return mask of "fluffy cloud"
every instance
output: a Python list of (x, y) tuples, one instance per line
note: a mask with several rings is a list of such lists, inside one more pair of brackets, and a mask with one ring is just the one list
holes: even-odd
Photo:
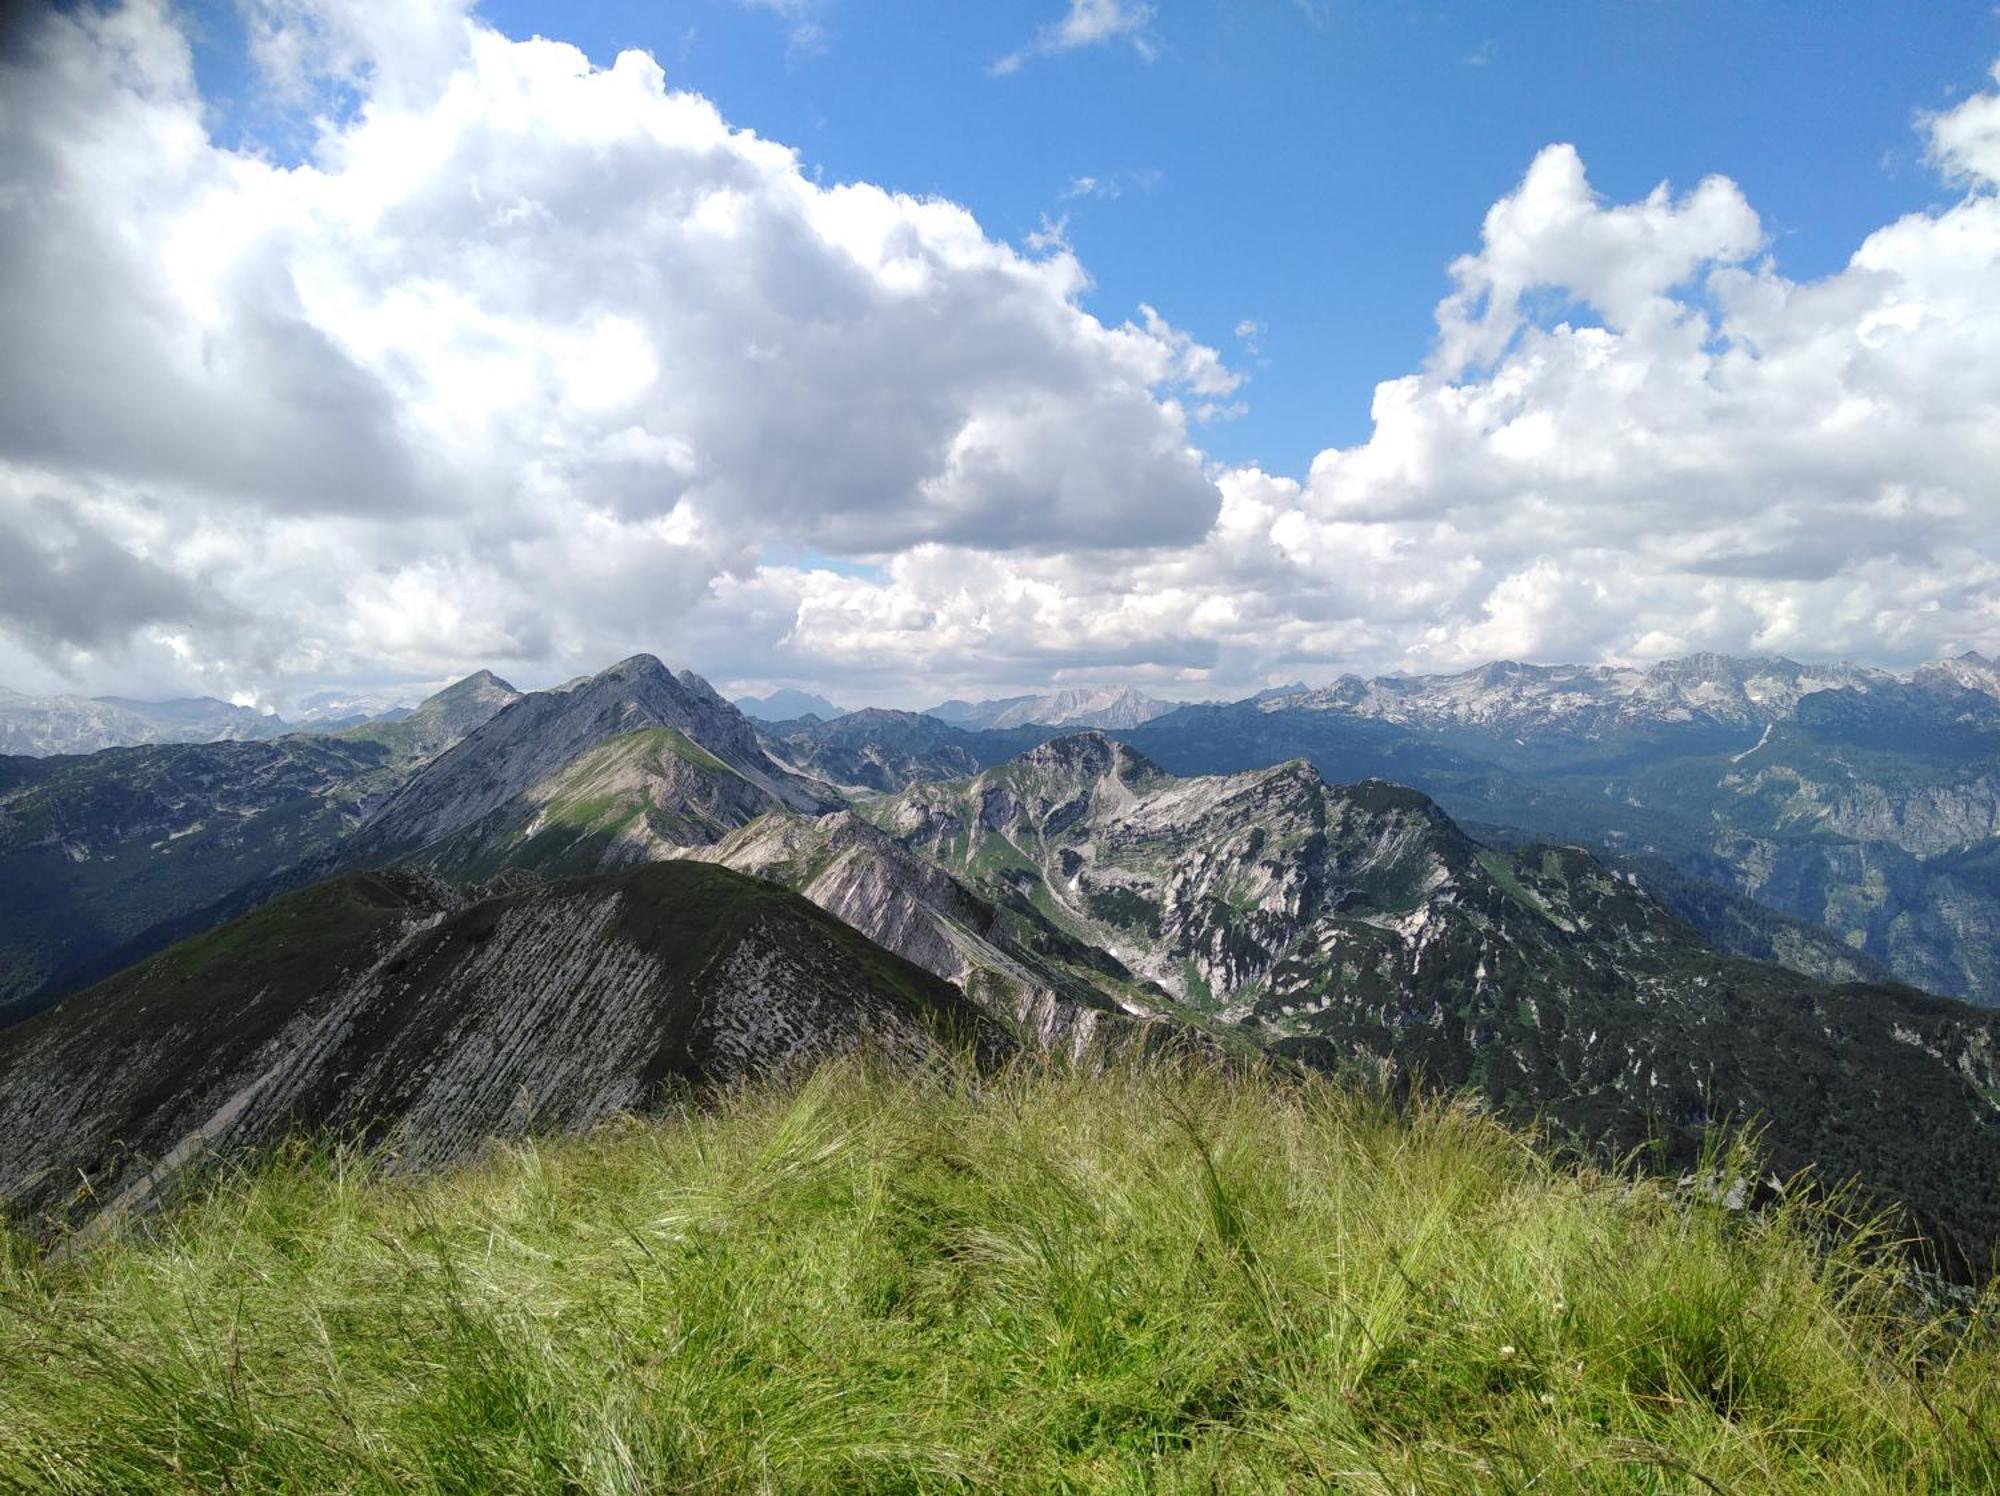
[(938, 669), (1092, 677), (1112, 667), (1165, 688), (1211, 690), (1354, 667), (1452, 668), (1489, 658), (1651, 658), (1698, 649), (1905, 661), (2000, 642), (2000, 209), (1978, 167), (2000, 96), (1982, 95), (1929, 122), (1937, 158), (1976, 184), (1945, 211), (1909, 216), (1869, 236), (1844, 270), (1811, 284), (1787, 280), (1765, 256), (1758, 218), (1733, 183), (1712, 178), (1679, 198), (1664, 186), (1636, 204), (1601, 201), (1571, 147), (1549, 147), (1486, 218), (1478, 250), (1455, 262), (1430, 366), (1378, 386), (1368, 441), (1320, 453), (1303, 482), (1249, 470), (1222, 474), (1218, 522), (1199, 545), (1131, 557), (1083, 556), (990, 572), (969, 557), (908, 559), (878, 583), (798, 576), (797, 628), (784, 640), (805, 673), (930, 659)]
[[(1990, 189), (2000, 185), (2000, 94), (1975, 95), (1955, 109), (1929, 117), (1930, 155), (1949, 178)], [(2000, 83), (2000, 63), (1991, 72), (1996, 83)]]
[[(219, 671), (331, 669), (359, 650), (386, 668), (433, 675), (476, 647), (522, 657), (669, 632), (719, 577), (748, 570), (771, 537), (828, 554), (891, 553), (930, 542), (1009, 553), (1197, 542), (1221, 502), (1188, 438), (1181, 394), (1209, 402), (1235, 385), (1216, 357), (1147, 308), (1140, 324), (1105, 325), (1078, 308), (1085, 273), (1066, 251), (1030, 258), (991, 238), (956, 204), (807, 179), (792, 151), (729, 126), (706, 99), (670, 90), (652, 59), (630, 52), (603, 70), (559, 42), (513, 42), (449, 5), (330, 7), (280, 0), (252, 11), (251, 48), (282, 94), (346, 104), (321, 121), (309, 161), (293, 169), (217, 146), (204, 130), (187, 45), (161, 4), (48, 17), (4, 67), (9, 108), (0, 124), (0, 335), (7, 347), (0, 455), (75, 484), (119, 482), (187, 525), (161, 545), (167, 565), (234, 525), (240, 553), (206, 569), (257, 618), (284, 606), (289, 626), (208, 638), (197, 654)], [(409, 595), (444, 588), (451, 606), (409, 607)], [(59, 630), (19, 628), (29, 641), (84, 643)]]
[(1131, 47), (1143, 60), (1152, 61), (1158, 54), (1158, 43), (1153, 32), (1154, 8), (1141, 0), (1068, 0), (1067, 11), (1058, 19), (1041, 27), (1027, 44), (995, 61), (989, 70), (997, 76), (1011, 74), (1036, 57), (1123, 42)]
[[(562, 43), (509, 40), (457, 5), (264, 0), (252, 10), (251, 44), (276, 99), (318, 111), (300, 165), (220, 146), (207, 131), (185, 40), (159, 0), (46, 15), (0, 61), (0, 651), (0, 681), (285, 699), (318, 683), (429, 680), (488, 664), (535, 683), (648, 647), (730, 683), (814, 682), (851, 701), (1119, 677), (1204, 695), (1346, 668), (1453, 666), (1492, 656), (1631, 659), (1700, 648), (1902, 660), (2000, 641), (2000, 93), (1925, 120), (1933, 162), (1963, 196), (1871, 234), (1841, 271), (1810, 283), (1784, 277), (1742, 192), (1720, 177), (1623, 205), (1602, 200), (1570, 147), (1544, 150), (1453, 267), (1430, 361), (1377, 387), (1368, 441), (1320, 454), (1303, 476), (1216, 468), (1191, 433), (1242, 396), (1240, 375), (1151, 306), (1110, 324), (1081, 310), (1086, 271), (1059, 241), (1030, 254), (994, 240), (956, 204), (813, 180), (790, 150), (737, 129), (635, 52), (600, 70)], [(1075, 45), (1145, 37), (1143, 7), (1074, 3)]]

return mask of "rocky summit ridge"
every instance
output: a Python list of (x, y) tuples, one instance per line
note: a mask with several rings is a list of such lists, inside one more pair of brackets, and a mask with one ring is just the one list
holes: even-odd
[(767, 810), (828, 810), (841, 803), (834, 790), (776, 761), (749, 720), (691, 671), (674, 674), (652, 655), (637, 655), (563, 689), (529, 694), (512, 703), (414, 774), (342, 850), (345, 862), (369, 866), (413, 858), (442, 869), (490, 871), (511, 860), (576, 868), (636, 861), (672, 848), (706, 844)]

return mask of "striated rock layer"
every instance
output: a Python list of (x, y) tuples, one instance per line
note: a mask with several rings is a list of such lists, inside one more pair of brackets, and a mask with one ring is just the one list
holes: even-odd
[(181, 945), (0, 1036), (0, 1195), (15, 1212), (51, 1227), (142, 1208), (205, 1156), (239, 1154), (297, 1131), (354, 1135), (385, 1144), (401, 1168), (462, 1158), (488, 1138), (585, 1126), (612, 1113), (649, 1108), (684, 1086), (720, 1084), (862, 1044), (908, 1063), (963, 1049), (992, 1060), (1013, 1042), (954, 988), (883, 950), (790, 893), (717, 867), (670, 862), (463, 903), (448, 886), (418, 874), (352, 874), (285, 897), (240, 921)]

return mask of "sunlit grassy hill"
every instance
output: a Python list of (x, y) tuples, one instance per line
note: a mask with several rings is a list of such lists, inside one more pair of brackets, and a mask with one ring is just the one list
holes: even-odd
[(2000, 1486), (2000, 1344), (1988, 1302), (1925, 1309), (1892, 1262), (1799, 1193), (1765, 1213), (1730, 1209), (1722, 1194), (1552, 1163), (1515, 1132), (1459, 1106), (1398, 1110), (1323, 1082), (1196, 1068), (923, 1076), (843, 1063), (736, 1093), (713, 1109), (490, 1154), (482, 1163), (424, 1179), (382, 1179), (351, 1154), (299, 1152), (227, 1181), (137, 1236), (46, 1262), (16, 1241), (0, 1274), (0, 1488), (73, 1491), (1284, 1490), (1977, 1491)]

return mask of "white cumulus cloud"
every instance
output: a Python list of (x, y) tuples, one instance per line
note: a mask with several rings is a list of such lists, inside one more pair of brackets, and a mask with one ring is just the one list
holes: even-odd
[[(257, 620), (170, 651), (176, 669), (228, 674), (374, 667), (431, 675), (476, 652), (523, 659), (667, 633), (771, 542), (858, 556), (936, 542), (1012, 553), (1194, 542), (1208, 529), (1221, 500), (1189, 439), (1182, 403), (1232, 387), (1218, 358), (1155, 313), (1107, 325), (1079, 309), (1085, 273), (1066, 250), (1030, 257), (990, 237), (955, 203), (809, 179), (792, 150), (731, 127), (705, 98), (672, 90), (652, 58), (630, 51), (602, 70), (561, 42), (511, 40), (451, 7), (327, 7), (287, 0), (252, 11), (251, 47), (285, 97), (329, 86), (352, 91), (351, 108), (323, 117), (307, 161), (293, 168), (220, 146), (207, 135), (186, 41), (161, 3), (47, 16), (3, 67), (11, 107), (0, 122), (0, 333), (8, 351), (0, 459), (39, 475), (33, 499), (118, 512), (71, 545), (113, 545), (145, 515), (168, 516), (144, 560), (220, 594), (209, 616)], [(14, 635), (56, 666), (103, 665), (104, 628), (63, 627), (61, 608)]]
[[(1451, 667), (1489, 657), (1640, 658), (1704, 648), (1905, 661), (2000, 640), (2000, 91), (1920, 122), (1951, 202), (1880, 227), (1824, 278), (1789, 279), (1743, 191), (1722, 177), (1621, 204), (1597, 193), (1576, 150), (1551, 145), (1467, 235), (1425, 364), (1378, 384), (1367, 440), (1324, 451), (1299, 475), (1220, 467), (1199, 450), (1199, 431), (1255, 393), (1219, 354), (1150, 305), (1104, 320), (1082, 309), (1088, 273), (1057, 233), (1024, 251), (996, 239), (954, 202), (814, 179), (791, 149), (742, 130), (635, 51), (600, 69), (560, 41), (510, 39), (458, 5), (261, 0), (249, 15), (272, 106), (311, 110), (298, 164), (216, 142), (176, 16), (159, 0), (45, 13), (0, 62), (0, 682), (137, 693), (196, 690), (281, 704), (319, 684), (431, 681), (483, 665), (542, 682), (648, 647), (718, 679), (816, 683), (844, 701), (898, 701), (1013, 685), (1122, 679), (1196, 696), (1350, 668)], [(1152, 45), (1143, 7), (1074, 5), (1080, 41)], [(1235, 335), (1253, 355), (1264, 327), (1247, 318)]]

